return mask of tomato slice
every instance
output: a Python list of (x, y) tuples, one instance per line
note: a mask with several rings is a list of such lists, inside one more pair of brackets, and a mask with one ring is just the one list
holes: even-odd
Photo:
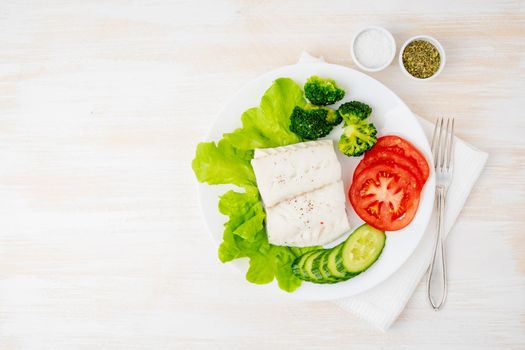
[(398, 136), (390, 135), (378, 138), (377, 142), (372, 149), (373, 150), (377, 148), (386, 148), (390, 151), (395, 152), (408, 158), (412, 160), (416, 164), (420, 171), (424, 179), (422, 183), (424, 184), (428, 178), (430, 173), (428, 163), (426, 159), (423, 155), (413, 144), (406, 140)]
[(357, 176), (353, 181), (348, 193), (350, 201), (358, 216), (370, 225), (378, 229), (388, 231), (394, 231), (399, 230), (407, 226), (413, 219), (417, 211), (419, 203), (420, 190), (415, 176), (404, 168), (399, 166), (394, 163), (375, 163), (366, 167)]
[(385, 163), (389, 164), (394, 163), (400, 166), (411, 173), (416, 178), (419, 190), (423, 187), (425, 180), (424, 176), (416, 163), (413, 159), (405, 157), (398, 152), (393, 151), (388, 148), (380, 147), (382, 148), (374, 148), (365, 154), (365, 156), (354, 172), (354, 179), (368, 166), (375, 163)]

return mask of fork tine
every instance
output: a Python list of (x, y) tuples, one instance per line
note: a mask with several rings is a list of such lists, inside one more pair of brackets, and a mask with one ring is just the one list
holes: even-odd
[(440, 162), (441, 156), (442, 152), (443, 154), (442, 139), (443, 129), (444, 119), (440, 118), (439, 128), (437, 141), (436, 146), (436, 151), (434, 159), (435, 161), (435, 168), (437, 169), (442, 167), (441, 160)]
[(436, 158), (436, 143), (437, 141), (436, 136), (438, 128), (439, 122), (441, 118), (437, 118), (435, 124), (432, 138), (431, 147), (431, 151), (434, 158)]
[(449, 131), (450, 124), (450, 120), (448, 117), (446, 120), (446, 124), (444, 132), (445, 132), (444, 136), (443, 145), (443, 153), (442, 158), (443, 160), (442, 165), (442, 169), (445, 170), (448, 158), (448, 152), (450, 137), (449, 139), (449, 135), (450, 129)]
[(447, 117), (445, 126), (443, 130), (444, 133), (442, 143), (440, 149), (440, 166), (442, 170), (445, 168), (447, 152), (448, 148), (449, 136), (448, 138), (450, 119), (448, 118)]
[(452, 153), (454, 137), (454, 118), (451, 118), (451, 126), (449, 139), (449, 143), (447, 151), (448, 151), (447, 161), (446, 165), (448, 171), (449, 170), (451, 165)]

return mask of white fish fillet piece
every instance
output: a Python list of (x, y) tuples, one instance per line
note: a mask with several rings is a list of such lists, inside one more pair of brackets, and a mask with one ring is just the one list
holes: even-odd
[(350, 229), (345, 207), (346, 199), (342, 180), (338, 180), (323, 187), (281, 202), (275, 206), (266, 208), (266, 225), (269, 242), (276, 245), (282, 245), (302, 247), (316, 245), (324, 245), (334, 240)]
[(265, 206), (269, 208), (283, 201), (328, 185), (341, 179), (341, 166), (335, 153), (332, 139), (307, 142), (269, 149), (256, 149), (251, 163), (255, 173), (258, 187)]

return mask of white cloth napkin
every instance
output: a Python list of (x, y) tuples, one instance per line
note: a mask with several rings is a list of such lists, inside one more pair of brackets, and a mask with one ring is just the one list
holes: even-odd
[[(335, 303), (345, 310), (385, 331), (392, 325), (404, 308), (419, 283), (425, 274), (430, 263), (432, 255), (434, 238), (436, 234), (436, 213), (434, 213), (423, 238), (414, 253), (402, 267), (397, 272), (384, 282), (370, 290), (349, 298), (337, 300)], [(463, 207), (488, 158), (488, 154), (475, 148), (456, 137), (454, 151), (454, 176), (447, 195), (445, 218), (445, 237), (450, 231)], [(419, 117), (418, 118), (430, 141), (432, 136), (433, 124)], [(315, 58), (307, 53), (303, 53), (298, 63), (307, 62), (324, 62), (324, 58)]]

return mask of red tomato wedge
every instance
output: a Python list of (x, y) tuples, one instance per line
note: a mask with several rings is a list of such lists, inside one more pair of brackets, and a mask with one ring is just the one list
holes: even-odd
[(420, 192), (416, 178), (411, 172), (393, 163), (375, 163), (368, 166), (357, 175), (354, 179), (348, 193), (351, 204), (359, 217), (370, 225), (378, 229), (388, 231), (395, 231), (406, 227), (413, 219), (418, 209)]
[(364, 170), (370, 165), (377, 163), (396, 164), (410, 172), (417, 179), (418, 189), (422, 188), (426, 180), (426, 179), (416, 163), (413, 159), (405, 157), (398, 152), (393, 151), (388, 148), (378, 148), (374, 147), (372, 150), (366, 153), (364, 159), (359, 164), (354, 173), (353, 177), (354, 179)]
[(395, 152), (411, 160), (416, 164), (420, 171), (424, 179), (423, 184), (428, 179), (430, 172), (427, 160), (423, 155), (414, 145), (400, 137), (391, 135), (378, 138), (377, 142), (372, 149), (373, 150), (377, 148), (386, 148), (390, 151)]

